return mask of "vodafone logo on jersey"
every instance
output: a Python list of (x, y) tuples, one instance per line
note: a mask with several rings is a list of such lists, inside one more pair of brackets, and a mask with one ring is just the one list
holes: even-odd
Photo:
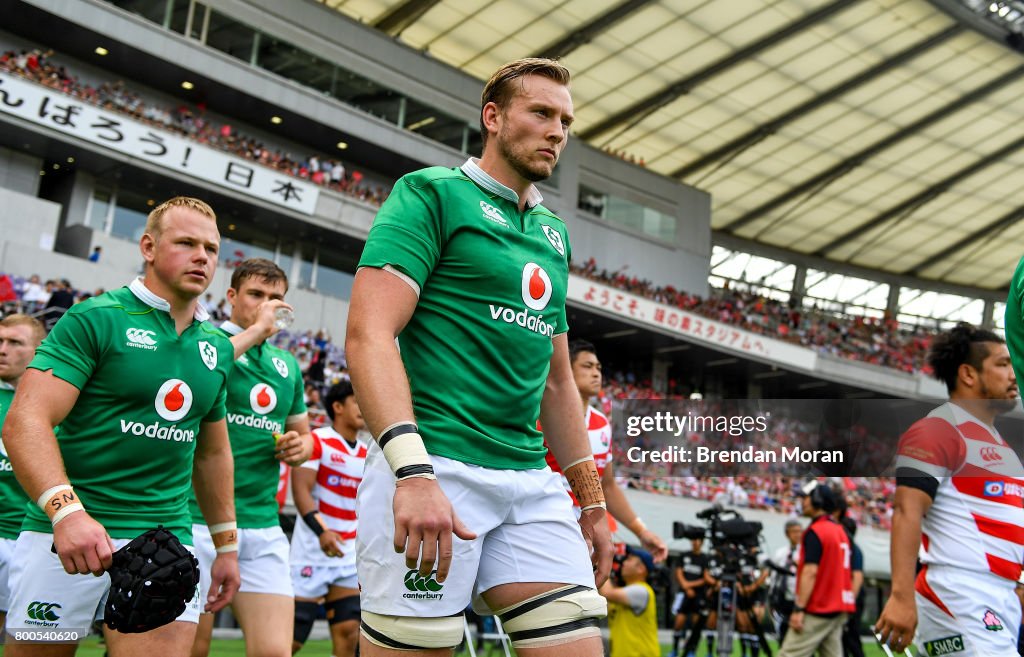
[(276, 407), (278, 401), (275, 391), (268, 384), (258, 383), (251, 389), (249, 397), (252, 410), (256, 413), (261, 415), (265, 415), (273, 411)]
[(522, 278), (522, 297), (525, 304), (532, 310), (540, 311), (545, 309), (550, 299), (552, 292), (551, 281), (546, 271), (535, 263), (530, 262), (524, 268)]
[(158, 390), (155, 401), (155, 410), (160, 417), (168, 421), (177, 421), (185, 417), (190, 410), (193, 402), (193, 394), (188, 384), (179, 379), (171, 379), (164, 382)]

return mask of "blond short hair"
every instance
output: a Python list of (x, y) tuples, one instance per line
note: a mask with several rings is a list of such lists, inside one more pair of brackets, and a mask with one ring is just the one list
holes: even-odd
[(163, 218), (168, 211), (177, 207), (193, 210), (207, 217), (216, 222), (216, 215), (211, 206), (202, 200), (193, 197), (177, 196), (162, 203), (151, 211), (148, 215), (144, 232), (150, 235), (155, 239), (159, 239), (163, 230)]
[[(488, 135), (483, 119), (483, 108), (489, 103), (493, 102), (503, 112), (521, 86), (521, 82), (524, 77), (531, 75), (538, 75), (549, 79), (564, 86), (568, 86), (571, 78), (570, 71), (555, 60), (546, 58), (524, 58), (507, 63), (497, 70), (487, 82), (482, 93), (481, 100), (480, 126), (483, 145), (486, 146)], [(514, 86), (516, 81), (520, 81), (519, 87)]]
[(9, 328), (17, 326), (26, 326), (30, 328), (32, 339), (34, 342), (34, 347), (38, 347), (45, 337), (45, 327), (40, 321), (28, 315), (19, 313), (15, 313), (7, 316), (0, 320), (0, 327), (5, 328)]

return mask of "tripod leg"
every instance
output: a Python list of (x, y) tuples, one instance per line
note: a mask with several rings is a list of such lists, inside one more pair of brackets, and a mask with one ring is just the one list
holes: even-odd
[(754, 629), (757, 636), (761, 647), (767, 657), (773, 657), (768, 641), (764, 633), (763, 628), (756, 618), (749, 603), (750, 602), (738, 604), (738, 613), (744, 614), (750, 624)]

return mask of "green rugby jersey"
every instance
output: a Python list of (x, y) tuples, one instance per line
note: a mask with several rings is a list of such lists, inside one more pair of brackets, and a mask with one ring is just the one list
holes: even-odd
[(1024, 258), (1018, 264), (1011, 280), (1005, 311), (1005, 337), (1018, 385), (1024, 385), (1022, 377), (1024, 377)]
[[(169, 305), (136, 280), (129, 286), (94, 297), (69, 309), (38, 349), (29, 367), (55, 374), (81, 391), (73, 408), (61, 424), (58, 441), (66, 472), (85, 508), (115, 538), (131, 538), (162, 523), (185, 543), (191, 545), (191, 520), (188, 503), (192, 488), (193, 458), (201, 422), (217, 421), (225, 416), (225, 388), (233, 357), (232, 343), (209, 322), (207, 313), (198, 305), (194, 322), (179, 336), (168, 311)], [(22, 529), (51, 533), (51, 524), (41, 509), (31, 505)]]
[(414, 411), (428, 452), (464, 462), (498, 469), (532, 469), (545, 467), (545, 448), (536, 424), (552, 351), (552, 336), (568, 331), (565, 308), (570, 253), (566, 227), (560, 219), (536, 202), (520, 213), (515, 192), (491, 179), (472, 159), (458, 169), (433, 167), (408, 174), (399, 180), (374, 220), (360, 262), (360, 267), (393, 268), (419, 286), (419, 299), (413, 316), (400, 335), (401, 354), (410, 382)]
[[(301, 420), (306, 413), (302, 375), (297, 362), (291, 354), (268, 343), (264, 343), (248, 350), (235, 361), (227, 385), (226, 415), (235, 469), (234, 486), (236, 517), (239, 528), (266, 528), (279, 526), (277, 495), (280, 469), (279, 462), (274, 458), (275, 442), (272, 433), (283, 433), (288, 422)], [(193, 523), (206, 524), (193, 494), (190, 506)], [(220, 328), (226, 337), (240, 333), (242, 328), (226, 321)]]
[[(0, 538), (11, 539), (16, 539), (19, 534), (29, 500), (15, 477), (6, 449), (0, 438)], [(13, 399), (15, 389), (7, 383), (0, 382), (0, 428), (2, 426)]]

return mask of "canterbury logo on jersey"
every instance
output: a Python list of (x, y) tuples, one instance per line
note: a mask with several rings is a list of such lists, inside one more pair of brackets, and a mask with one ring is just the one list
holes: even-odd
[(1001, 461), (1002, 457), (998, 448), (992, 447), (985, 447), (980, 450), (980, 455), (983, 460), (988, 462)]
[(155, 336), (155, 332), (151, 330), (147, 330), (136, 328), (129, 328), (126, 330), (127, 346), (149, 350), (157, 350), (157, 342), (153, 336)]
[(510, 227), (506, 220), (502, 215), (499, 209), (483, 201), (480, 201), (480, 206), (483, 213), (484, 217), (496, 223), (505, 227)]

